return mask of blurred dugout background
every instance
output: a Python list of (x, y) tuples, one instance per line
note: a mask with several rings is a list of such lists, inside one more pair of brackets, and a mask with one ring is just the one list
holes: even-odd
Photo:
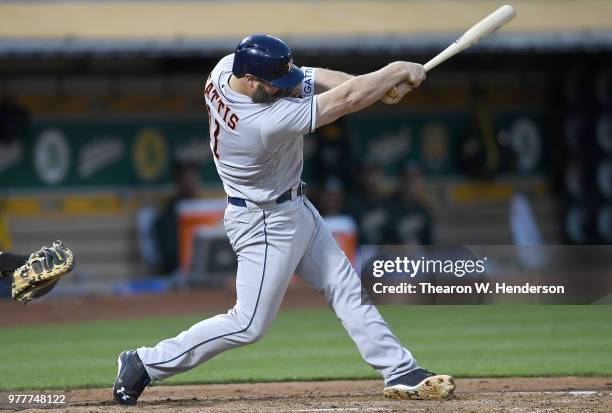
[[(78, 256), (78, 272), (56, 293), (120, 292), (122, 283), (148, 274), (172, 273), (187, 248), (176, 211), (181, 200), (194, 198), (206, 200), (195, 209), (212, 212), (204, 221), (218, 222), (223, 195), (208, 145), (208, 125), (202, 97), (204, 79), (221, 56), (231, 53), (239, 40), (250, 33), (265, 32), (279, 36), (293, 46), (297, 64), (332, 68), (360, 75), (394, 60), (427, 61), (475, 22), (504, 3), (495, 1), (209, 1), (9, 1), (0, 3), (0, 248), (27, 252), (60, 237)], [(432, 71), (424, 85), (395, 107), (378, 105), (306, 137), (304, 178), (309, 194), (325, 215), (339, 217), (338, 227), (354, 231), (360, 243), (507, 244), (544, 243), (609, 244), (612, 240), (612, 1), (513, 1), (518, 17), (498, 34)], [(214, 252), (213, 243), (202, 247)]]

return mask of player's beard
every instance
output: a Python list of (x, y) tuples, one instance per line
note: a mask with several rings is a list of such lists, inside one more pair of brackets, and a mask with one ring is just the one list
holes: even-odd
[(259, 84), (254, 90), (251, 98), (254, 103), (270, 103), (282, 98), (289, 96), (291, 93), (291, 89), (280, 89), (274, 94), (269, 93), (264, 89), (263, 85)]

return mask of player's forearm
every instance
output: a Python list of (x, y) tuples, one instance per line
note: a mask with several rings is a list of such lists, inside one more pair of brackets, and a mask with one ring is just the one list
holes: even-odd
[(408, 62), (393, 62), (380, 70), (353, 78), (326, 92), (317, 96), (317, 113), (316, 128), (330, 123), (347, 114), (359, 111), (371, 105), (380, 99), (390, 89), (397, 85), (403, 84), (400, 98), (413, 87), (417, 87), (425, 77), (425, 72), (422, 65)]
[(363, 109), (371, 105), (376, 102), (390, 89), (407, 78), (409, 74), (404, 65), (392, 63), (377, 71), (358, 76), (342, 84), (338, 87), (340, 100), (346, 102), (347, 113), (355, 112)]
[(349, 80), (354, 78), (355, 76), (343, 72), (320, 68), (316, 68), (315, 87), (315, 93), (318, 94), (325, 92), (334, 88)]

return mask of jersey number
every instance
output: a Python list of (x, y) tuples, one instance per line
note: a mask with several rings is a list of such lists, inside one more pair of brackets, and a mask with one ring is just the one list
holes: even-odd
[[(210, 135), (213, 142), (212, 149), (215, 157), (219, 160), (218, 148), (220, 128), (219, 122), (210, 115), (210, 109), (207, 104), (208, 120), (209, 118)], [(214, 131), (213, 128), (213, 120), (214, 122)]]

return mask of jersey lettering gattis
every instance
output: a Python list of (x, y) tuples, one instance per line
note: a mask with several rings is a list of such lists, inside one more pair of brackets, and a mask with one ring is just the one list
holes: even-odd
[(217, 171), (222, 181), (225, 191), (229, 196), (247, 199), (255, 203), (273, 201), (285, 192), (296, 187), (299, 183), (303, 167), (303, 135), (314, 131), (316, 122), (316, 95), (314, 95), (314, 69), (306, 68), (308, 76), (302, 82), (302, 93), (300, 98), (284, 98), (269, 104), (254, 104), (250, 97), (233, 91), (229, 85), (229, 79), (232, 74), (233, 55), (227, 55), (217, 64), (205, 84), (204, 95), (209, 118), (210, 134), (210, 143)]

